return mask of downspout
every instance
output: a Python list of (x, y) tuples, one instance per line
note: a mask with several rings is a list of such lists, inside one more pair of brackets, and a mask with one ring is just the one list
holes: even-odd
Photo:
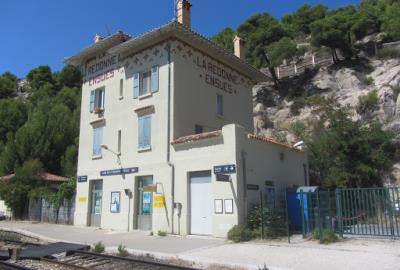
[(167, 45), (168, 51), (168, 89), (167, 122), (167, 163), (168, 165), (171, 169), (171, 198), (172, 202), (171, 217), (171, 233), (174, 234), (174, 227), (175, 193), (175, 168), (173, 163), (171, 163), (170, 154), (171, 126), (171, 45), (169, 41)]
[(247, 215), (247, 177), (246, 170), (247, 172), (246, 163), (246, 153), (245, 151), (241, 151), (242, 165), (243, 184), (243, 205), (244, 203), (243, 210), (243, 219), (245, 222)]

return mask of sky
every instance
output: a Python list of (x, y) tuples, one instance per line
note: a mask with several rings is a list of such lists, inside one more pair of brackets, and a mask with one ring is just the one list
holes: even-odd
[[(91, 44), (96, 33), (106, 35), (121, 30), (131, 35), (135, 36), (172, 20), (174, 15), (174, 0), (113, 0), (14, 0), (2, 0), (0, 14), (0, 74), (8, 70), (22, 79), (31, 69), (41, 65), (49, 65), (53, 71), (61, 70), (64, 58), (70, 56)], [(192, 6), (192, 29), (204, 35), (210, 37), (228, 26), (235, 28), (247, 18), (256, 12), (268, 12), (277, 18), (294, 11), (305, 2), (311, 5), (322, 3), (332, 8), (349, 4), (358, 4), (360, 0), (217, 0), (191, 0)]]

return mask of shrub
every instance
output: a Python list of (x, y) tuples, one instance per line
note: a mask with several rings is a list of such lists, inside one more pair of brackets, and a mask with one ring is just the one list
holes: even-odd
[(290, 108), (290, 112), (295, 116), (300, 114), (300, 110), (306, 105), (306, 101), (304, 97), (299, 97), (295, 98)]
[(129, 254), (127, 250), (126, 251), (126, 247), (121, 244), (118, 247), (118, 256), (123, 257), (127, 257)]
[(400, 50), (396, 48), (392, 48), (386, 47), (388, 48), (384, 48), (380, 50), (379, 50), (377, 55), (378, 59), (384, 60), (389, 59), (395, 59), (400, 57)]
[[(281, 236), (285, 236), (287, 234), (284, 213), (281, 213), (278, 209), (263, 208), (264, 222), (264, 236), (267, 238), (276, 238)], [(247, 220), (247, 227), (253, 231), (254, 236), (261, 236), (261, 230), (262, 220), (260, 208), (259, 206), (254, 206), (253, 210), (249, 214)]]
[(230, 229), (227, 235), (227, 238), (232, 241), (236, 243), (241, 242), (249, 241), (252, 239), (253, 235), (251, 231), (249, 229), (242, 225), (236, 225)]
[(365, 77), (363, 81), (365, 85), (369, 86), (373, 84), (374, 83), (374, 79), (371, 77)]
[(105, 250), (105, 248), (102, 242), (101, 241), (96, 243), (95, 243), (93, 248), (93, 252), (98, 253), (103, 253)]
[(158, 236), (164, 237), (167, 236), (167, 232), (159, 230), (158, 232)]
[(315, 229), (313, 232), (313, 239), (318, 240), (323, 244), (328, 244), (336, 242), (339, 240), (337, 236), (332, 229), (322, 229), (321, 234), (319, 229)]
[(306, 130), (306, 125), (304, 123), (300, 121), (295, 121), (297, 122), (293, 122), (290, 126), (290, 130), (295, 136), (299, 138), (303, 136)]
[(377, 91), (375, 90), (366, 95), (362, 96), (359, 97), (359, 103), (356, 109), (357, 113), (360, 114), (364, 114), (370, 112), (372, 112), (378, 109), (378, 103), (379, 99), (378, 98)]

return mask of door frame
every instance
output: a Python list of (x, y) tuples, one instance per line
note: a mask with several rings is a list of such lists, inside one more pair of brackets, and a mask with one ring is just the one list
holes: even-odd
[[(102, 183), (102, 202), (101, 217), (103, 214), (103, 201), (104, 185), (103, 187), (104, 182), (103, 179), (93, 179), (89, 180), (88, 198), (88, 202), (87, 221), (87, 226), (90, 227), (96, 227), (92, 225), (92, 217), (91, 219), (92, 213), (93, 194), (93, 190), (94, 182), (99, 181), (103, 182)], [(100, 220), (100, 226), (97, 227), (101, 227), (101, 218)]]
[[(133, 221), (134, 226), (134, 230), (142, 230), (138, 227), (140, 227), (139, 213), (141, 212), (140, 206), (141, 206), (140, 200), (142, 199), (141, 193), (139, 189), (140, 187), (140, 180), (146, 177), (150, 177), (152, 178), (152, 182), (154, 185), (154, 175), (142, 175), (140, 176), (136, 176), (135, 179), (135, 190), (133, 199), (134, 207), (133, 215), (134, 223)], [(153, 193), (151, 196), (151, 227), (150, 231), (154, 230), (153, 229), (153, 211), (154, 213), (153, 204)]]

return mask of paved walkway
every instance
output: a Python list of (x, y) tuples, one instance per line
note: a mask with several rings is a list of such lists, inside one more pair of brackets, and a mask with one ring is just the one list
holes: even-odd
[(160, 258), (172, 260), (182, 260), (194, 262), (196, 267), (209, 267), (209, 269), (224, 269), (215, 265), (228, 265), (235, 266), (235, 269), (258, 269), (265, 264), (269, 270), (286, 270), (290, 269), (301, 270), (319, 269), (328, 270), (358, 269), (367, 270), (387, 270), (400, 269), (400, 241), (382, 240), (359, 240), (349, 239), (332, 245), (320, 245), (313, 241), (307, 241), (298, 237), (294, 237), (292, 244), (277, 241), (261, 242), (254, 242), (242, 244), (230, 244), (223, 240), (210, 238), (178, 237), (169, 236), (165, 237), (151, 236), (141, 232), (126, 233), (107, 230), (98, 230), (92, 228), (45, 224), (35, 224), (24, 222), (0, 222), (0, 228), (10, 229), (48, 238), (73, 242), (91, 244), (101, 241), (107, 246), (107, 251), (115, 251), (117, 246), (121, 243), (127, 247), (130, 252), (137, 254), (151, 254)]

